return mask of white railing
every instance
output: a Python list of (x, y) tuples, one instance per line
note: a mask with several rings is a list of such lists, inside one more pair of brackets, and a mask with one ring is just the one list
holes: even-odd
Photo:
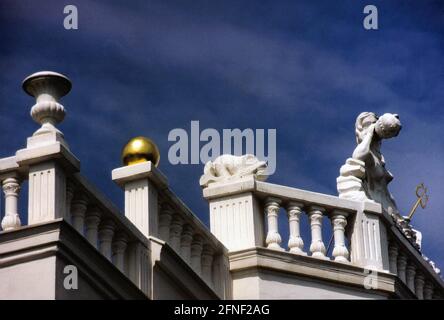
[[(5, 196), (5, 215), (2, 220), (2, 231), (10, 231), (21, 228), (18, 209), (20, 185), (25, 181), (29, 179), (28, 202), (28, 225), (36, 224), (62, 218), (69, 223), (82, 235), (102, 254), (141, 289), (146, 295), (150, 295), (150, 283), (151, 265), (149, 247), (149, 241), (124, 217), (120, 214), (118, 209), (78, 173), (65, 175), (64, 172), (57, 172), (58, 183), (51, 183), (51, 179), (56, 177), (52, 174), (51, 165), (46, 163), (41, 164), (36, 163), (31, 166), (14, 166), (14, 171), (2, 166), (0, 179)], [(10, 164), (13, 158), (8, 158)], [(52, 209), (54, 214), (49, 214)], [(29, 178), (25, 172), (29, 172)]]
[(126, 275), (145, 293), (149, 296), (151, 288), (151, 273), (150, 248), (148, 239), (145, 238), (129, 220), (122, 216), (118, 209), (84, 178), (77, 173), (72, 175), (68, 181), (67, 186), (66, 200), (67, 208), (64, 218), (99, 251), (121, 271)]
[(145, 236), (161, 239), (175, 251), (188, 265), (200, 277), (221, 297), (227, 297), (229, 293), (229, 282), (230, 278), (226, 248), (222, 244), (175, 194), (171, 190), (168, 186), (167, 180), (159, 170), (150, 162), (145, 162), (119, 168), (113, 171), (113, 180), (125, 190), (125, 214)]
[[(65, 109), (57, 100), (69, 92), (71, 85), (68, 79), (62, 75), (51, 72), (39, 72), (25, 79), (23, 86), (26, 92), (36, 97), (36, 103), (32, 108), (32, 117), (42, 125), (27, 141), (27, 147), (17, 151), (15, 156), (0, 159), (0, 182), (5, 195), (5, 214), (1, 223), (3, 231), (12, 231), (22, 227), (18, 207), (20, 186), (23, 181), (29, 180), (27, 221), (31, 225), (62, 219), (69, 223), (98, 251), (139, 287), (150, 298), (153, 290), (151, 282), (153, 270), (151, 253), (152, 245), (151, 239), (160, 238), (177, 253), (177, 259), (181, 259), (189, 265), (190, 270), (221, 297), (227, 297), (229, 276), (226, 249), (205, 227), (168, 187), (162, 173), (153, 167), (152, 174), (150, 169), (143, 178), (131, 173), (141, 165), (130, 166), (117, 169), (127, 173), (126, 181), (122, 182), (125, 190), (125, 216), (79, 173), (80, 163), (72, 153), (63, 135), (54, 125), (64, 119)], [(142, 163), (142, 168), (151, 168), (151, 162)]]
[[(0, 159), (0, 180), (5, 196), (5, 214), (0, 225), (5, 232), (22, 227), (18, 209), (20, 186), (23, 181), (29, 181), (27, 218), (30, 225), (62, 218), (72, 225), (95, 248), (150, 297), (151, 289), (152, 264), (150, 240), (154, 239), (172, 249), (181, 260), (221, 298), (230, 298), (229, 252), (261, 247), (287, 254), (303, 255), (315, 259), (330, 260), (339, 266), (346, 264), (396, 275), (407, 288), (420, 299), (443, 297), (443, 282), (417, 250), (398, 229), (376, 202), (360, 202), (259, 181), (252, 176), (210, 185), (203, 190), (204, 197), (209, 200), (211, 232), (171, 190), (164, 175), (149, 161), (113, 170), (112, 177), (125, 191), (125, 215), (120, 214), (119, 210), (79, 174), (79, 162), (71, 152), (61, 132), (53, 126), (64, 117), (64, 107), (56, 101), (69, 91), (70, 83), (64, 76), (49, 72), (31, 75), (24, 83), (25, 90), (36, 97), (37, 102), (32, 109), (32, 117), (43, 125), (27, 140), (27, 148), (17, 151), (16, 156)], [(328, 255), (323, 228), (329, 228), (334, 239), (332, 254)], [(279, 214), (284, 208), (288, 229), (284, 231), (279, 229)], [(302, 216), (307, 215), (308, 225), (302, 226)], [(301, 230), (309, 228), (309, 236), (305, 238)], [(329, 224), (322, 224), (326, 217), (331, 220)]]
[(227, 250), (207, 228), (191, 211), (170, 189), (165, 189), (161, 194), (161, 205), (159, 213), (159, 238), (163, 240), (171, 246), (193, 269), (197, 273), (217, 292), (222, 296), (226, 296), (227, 284), (230, 277), (228, 267)]
[(389, 242), (388, 247), (390, 272), (398, 276), (401, 281), (416, 295), (418, 299), (443, 299), (443, 284), (442, 280), (429, 263), (413, 245), (405, 235), (394, 226), (392, 226), (389, 233)]
[[(252, 176), (223, 183), (214, 183), (203, 190), (204, 196), (209, 202), (210, 208), (211, 230), (231, 252), (257, 247), (263, 247), (274, 250), (345, 264), (349, 264), (369, 270), (396, 274), (403, 283), (420, 299), (441, 298), (444, 291), (443, 282), (417, 250), (394, 225), (392, 220), (383, 212), (379, 204), (372, 202), (360, 202), (337, 197), (259, 181)], [(330, 257), (327, 252), (328, 240), (322, 237), (325, 228), (329, 227), (334, 246)], [(279, 228), (282, 211), (285, 211), (286, 231)], [(326, 217), (331, 223), (323, 223)], [(301, 221), (308, 221), (308, 225), (303, 225)], [(301, 219), (304, 214), (308, 219)], [(308, 229), (308, 235), (303, 232)]]

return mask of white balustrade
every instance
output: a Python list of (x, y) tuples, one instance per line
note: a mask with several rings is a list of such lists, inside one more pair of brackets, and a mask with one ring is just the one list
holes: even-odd
[(204, 245), (203, 247), (202, 254), (201, 267), (202, 277), (209, 283), (213, 282), (212, 281), (212, 270), (214, 255), (214, 251), (211, 245)]
[(110, 220), (106, 220), (99, 226), (99, 230), (98, 234), (99, 238), (99, 245), (100, 251), (107, 259), (111, 261), (112, 257), (112, 242), (115, 231), (115, 224), (114, 222)]
[(159, 219), (159, 234), (160, 238), (164, 240), (168, 240), (170, 237), (170, 226), (173, 214), (173, 210), (170, 205), (166, 204), (164, 204), (161, 208)]
[(406, 269), (406, 283), (410, 290), (414, 293), (415, 291), (415, 279), (416, 269), (415, 265), (410, 262), (408, 262)]
[(127, 236), (123, 233), (119, 232), (120, 233), (117, 233), (113, 240), (112, 245), (112, 249), (114, 260), (114, 262), (117, 268), (123, 272), (124, 272), (125, 267), (124, 262), (125, 264), (125, 251), (127, 247), (128, 241), (128, 240)]
[(98, 227), (101, 220), (101, 215), (102, 217), (101, 211), (96, 207), (92, 208), (86, 212), (85, 225), (86, 238), (93, 246), (97, 248), (98, 240)]
[(407, 284), (406, 275), (407, 260), (407, 256), (402, 252), (398, 255), (397, 264), (398, 277), (403, 281), (403, 282)]
[(191, 251), (191, 245), (193, 238), (194, 230), (191, 225), (186, 224), (183, 228), (180, 243), (180, 253), (182, 257), (186, 262), (191, 263), (190, 257)]
[(172, 220), (170, 225), (169, 240), (171, 247), (175, 249), (178, 253), (180, 250), (181, 235), (184, 221), (183, 220), (179, 214), (175, 214)]
[(326, 211), (322, 207), (316, 206), (310, 206), (308, 215), (310, 220), (311, 232), (311, 238), (310, 251), (313, 257), (317, 258), (326, 259), (325, 252), (326, 254), (326, 249), (322, 239), (322, 227), (323, 213)]
[(349, 256), (349, 252), (345, 244), (345, 228), (347, 224), (347, 219), (348, 213), (340, 210), (335, 210), (332, 215), (331, 220), (333, 226), (334, 244), (334, 248), (332, 254), (335, 261), (342, 262), (349, 262), (348, 260)]
[[(21, 227), (18, 209), (18, 200), (21, 181), (29, 179), (28, 210), (28, 224), (44, 223), (63, 218), (148, 295), (150, 294), (151, 264), (149, 238), (159, 238), (176, 251), (188, 265), (210, 285), (222, 289), (222, 275), (229, 272), (225, 247), (232, 251), (248, 249), (266, 245), (268, 249), (284, 251), (282, 237), (279, 231), (279, 212), (281, 207), (286, 210), (289, 228), (288, 251), (281, 254), (307, 255), (304, 251), (304, 241), (311, 244), (309, 250), (314, 258), (328, 259), (322, 235), (322, 222), (324, 215), (330, 218), (334, 241), (332, 255), (334, 261), (385, 272), (389, 271), (399, 277), (419, 299), (430, 299), (442, 296), (441, 286), (437, 278), (414, 250), (407, 250), (391, 224), (386, 221), (379, 205), (375, 203), (355, 201), (272, 184), (257, 180), (253, 177), (243, 177), (230, 184), (205, 185), (204, 196), (210, 201), (210, 220), (212, 235), (206, 228), (169, 188), (166, 177), (149, 161), (113, 170), (112, 178), (125, 191), (125, 217), (121, 217), (119, 212), (94, 188), (79, 173), (79, 162), (71, 152), (61, 132), (54, 126), (65, 117), (65, 108), (57, 100), (70, 92), (71, 83), (65, 76), (51, 72), (42, 72), (29, 76), (23, 83), (24, 90), (37, 99), (31, 110), (32, 118), (42, 126), (27, 141), (26, 148), (17, 151), (15, 156), (0, 160), (0, 179), (5, 198), (5, 215), (1, 223), (2, 229), (10, 231)], [(301, 232), (301, 217), (307, 213), (312, 239), (303, 239)], [(305, 261), (311, 257), (297, 257)]]
[(84, 230), (84, 228), (85, 216), (88, 205), (88, 201), (87, 197), (83, 194), (79, 194), (78, 197), (77, 197), (72, 200), (71, 213), (71, 219), (73, 227), (80, 233), (83, 234)]
[(426, 281), (424, 288), (424, 293), (423, 291), (424, 299), (429, 300), (433, 299), (434, 287), (433, 283), (430, 281)]
[(191, 265), (196, 272), (196, 273), (201, 274), (201, 263), (203, 247), (203, 239), (201, 235), (197, 234), (193, 237), (193, 240), (191, 244), (191, 251), (190, 253)]
[(416, 275), (415, 282), (415, 293), (418, 299), (423, 300), (424, 298), (424, 291), (425, 277), (423, 273), (422, 272), (418, 272)]
[(268, 230), (266, 240), (267, 248), (271, 249), (280, 250), (284, 249), (279, 245), (282, 241), (278, 229), (278, 217), (280, 206), (281, 201), (279, 199), (270, 197), (266, 199), (265, 208), (265, 213), (267, 218), (268, 224)]
[(296, 202), (290, 202), (287, 207), (287, 211), (289, 223), (289, 238), (288, 243), (289, 251), (296, 254), (307, 255), (303, 250), (304, 246), (304, 242), (301, 236), (300, 231), (300, 217), (302, 212), (303, 204)]
[(21, 223), (18, 211), (18, 200), (20, 189), (20, 182), (17, 177), (11, 176), (2, 181), (2, 188), (5, 195), (5, 215), (1, 222), (1, 226), (3, 230), (7, 231), (16, 229), (20, 227)]

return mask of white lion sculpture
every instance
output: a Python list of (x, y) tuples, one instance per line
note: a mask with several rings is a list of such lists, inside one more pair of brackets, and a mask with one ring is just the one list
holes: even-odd
[(259, 180), (266, 180), (267, 176), (266, 173), (267, 165), (265, 161), (260, 161), (258, 158), (251, 154), (240, 156), (225, 154), (218, 157), (213, 161), (208, 161), (204, 168), (204, 173), (201, 177), (199, 182), (202, 187), (206, 187), (211, 183), (223, 181), (228, 181), (248, 176), (254, 176)]

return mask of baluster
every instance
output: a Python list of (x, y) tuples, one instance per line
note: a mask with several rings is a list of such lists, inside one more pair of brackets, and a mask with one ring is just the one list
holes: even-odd
[(76, 196), (72, 201), (72, 207), (71, 211), (72, 219), (72, 224), (75, 229), (80, 233), (83, 235), (84, 227), (84, 222), (85, 214), (87, 209), (88, 201), (86, 197), (87, 196), (81, 195), (80, 196), (76, 198)]
[(415, 282), (415, 292), (418, 299), (423, 300), (424, 298), (424, 290), (425, 278), (423, 273), (422, 272), (418, 272), (416, 275)]
[(94, 207), (93, 208), (88, 211), (87, 211), (85, 220), (86, 230), (86, 237), (89, 242), (96, 248), (97, 248), (98, 233), (98, 227), (100, 222), (101, 214), (100, 210), (98, 208)]
[(223, 283), (226, 279), (226, 277), (222, 275), (222, 274), (223, 254), (221, 255), (219, 254), (214, 256), (213, 263), (212, 278), (213, 286), (214, 290), (223, 296), (225, 296), (225, 294), (223, 288)]
[(66, 210), (64, 215), (64, 219), (69, 223), (71, 223), (71, 205), (74, 195), (74, 190), (75, 192), (74, 186), (71, 181), (67, 181), (66, 192)]
[(302, 211), (303, 205), (302, 203), (294, 202), (290, 202), (287, 207), (287, 211), (289, 222), (289, 232), (290, 234), (288, 243), (289, 251), (292, 253), (303, 255), (306, 255), (306, 252), (303, 251), (304, 243), (301, 237), (300, 232), (300, 216)]
[(174, 216), (170, 226), (170, 233), (169, 238), (170, 246), (176, 250), (176, 252), (179, 252), (180, 248), (181, 233), (182, 233), (183, 220), (180, 216), (179, 214), (174, 215)]
[(180, 252), (182, 256), (182, 257), (186, 262), (190, 263), (190, 257), (191, 245), (193, 238), (193, 228), (189, 225), (185, 225), (182, 232), (181, 239)]
[(434, 286), (433, 285), (430, 281), (426, 281), (424, 288), (424, 299), (429, 300), (433, 299)]
[(393, 241), (391, 241), (389, 247), (389, 266), (390, 272), (396, 275), (398, 274), (397, 265), (397, 261), (399, 250), (399, 248), (397, 244)]
[(200, 235), (196, 234), (193, 239), (193, 240), (191, 244), (191, 254), (190, 252), (191, 265), (195, 271), (196, 273), (200, 274), (201, 272), (201, 258), (203, 247), (203, 239)]
[(98, 234), (99, 238), (99, 249), (102, 254), (109, 260), (111, 261), (112, 257), (112, 241), (114, 234), (115, 226), (114, 222), (110, 220), (106, 220), (99, 226), (99, 230)]
[(406, 283), (412, 292), (415, 292), (415, 279), (416, 267), (411, 263), (412, 262), (408, 263), (406, 270)]
[(266, 199), (265, 210), (268, 222), (268, 231), (266, 239), (267, 248), (277, 250), (284, 250), (280, 245), (282, 240), (280, 235), (278, 231), (278, 215), (281, 201), (276, 198), (270, 197)]
[(329, 259), (325, 255), (326, 251), (325, 246), (322, 239), (322, 221), (324, 209), (320, 207), (314, 206), (309, 207), (309, 217), (311, 228), (311, 237), (312, 239), (310, 247), (310, 251), (313, 257), (324, 259)]
[(116, 266), (120, 271), (124, 272), (125, 251), (127, 247), (128, 240), (126, 235), (124, 233), (118, 232), (120, 233), (117, 233), (113, 240), (112, 245), (112, 249), (114, 260), (114, 262)]
[(203, 247), (202, 256), (202, 262), (201, 260), (202, 268), (202, 275), (205, 280), (209, 283), (212, 283), (212, 267), (214, 251), (210, 245), (206, 245)]
[(173, 213), (172, 208), (168, 204), (164, 204), (161, 208), (161, 211), (159, 217), (159, 235), (162, 240), (167, 241), (169, 240), (170, 225), (172, 218)]
[(18, 198), (20, 190), (20, 185), (19, 181), (17, 177), (9, 177), (2, 181), (2, 186), (5, 197), (5, 216), (1, 222), (1, 226), (3, 230), (13, 230), (19, 228), (21, 225), (21, 223), (18, 212)]
[(406, 278), (406, 272), (407, 260), (407, 256), (402, 252), (400, 252), (398, 256), (397, 265), (398, 277), (405, 283), (407, 283)]
[(349, 262), (348, 260), (349, 256), (349, 252), (345, 244), (345, 228), (347, 224), (347, 219), (348, 213), (343, 211), (338, 210), (334, 210), (331, 217), (331, 221), (333, 228), (334, 244), (334, 248), (332, 252), (332, 257), (333, 255), (335, 261), (340, 262)]

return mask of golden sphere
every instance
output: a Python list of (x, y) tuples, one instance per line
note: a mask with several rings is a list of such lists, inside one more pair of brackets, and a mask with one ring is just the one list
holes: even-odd
[(145, 137), (139, 136), (129, 140), (123, 149), (121, 158), (124, 165), (131, 165), (143, 162), (151, 161), (157, 168), (160, 160), (160, 154), (159, 150), (157, 146), (153, 141)]

